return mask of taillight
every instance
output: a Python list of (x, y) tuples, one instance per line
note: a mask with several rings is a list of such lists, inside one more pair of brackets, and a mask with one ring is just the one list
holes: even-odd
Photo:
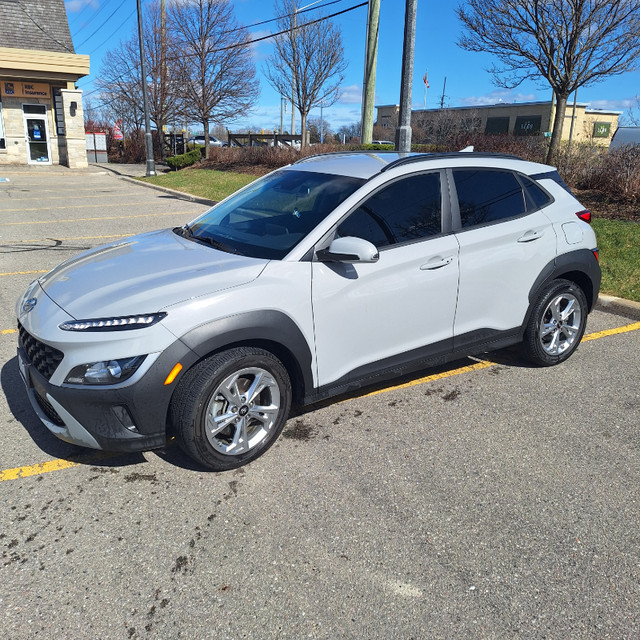
[(592, 215), (590, 211), (588, 210), (581, 210), (583, 211), (576, 212), (576, 216), (583, 221), (589, 223), (590, 225), (591, 221)]
[(599, 252), (598, 248), (596, 248), (592, 250), (592, 252), (594, 255), (598, 263), (599, 263)]

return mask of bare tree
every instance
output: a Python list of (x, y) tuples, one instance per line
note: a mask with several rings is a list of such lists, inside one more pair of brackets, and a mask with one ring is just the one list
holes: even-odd
[(628, 124), (631, 126), (640, 126), (640, 95), (636, 95), (633, 99), (634, 103), (628, 107), (627, 111), (624, 115), (624, 124)]
[(640, 52), (640, 0), (468, 0), (465, 5), (459, 5), (456, 13), (468, 31), (459, 41), (460, 46), (469, 51), (487, 52), (497, 56), (500, 65), (492, 67), (491, 71), (498, 86), (513, 88), (527, 79), (545, 79), (552, 88), (557, 102), (551, 141), (547, 157), (547, 163), (555, 156), (559, 148), (568, 96), (577, 89), (634, 69)]
[(307, 19), (297, 12), (297, 0), (277, 0), (273, 10), (279, 17), (277, 23), (279, 32), (285, 32), (274, 38), (275, 53), (268, 58), (265, 70), (266, 77), (275, 90), (285, 97), (293, 94), (294, 103), (300, 114), (301, 122), (302, 144), (306, 144), (307, 117), (311, 109), (322, 104), (326, 107), (334, 104), (339, 97), (339, 90), (347, 64), (345, 60), (340, 29), (330, 21), (317, 19), (313, 20)]
[(259, 89), (247, 31), (239, 26), (234, 16), (231, 0), (174, 0), (170, 9), (170, 23), (177, 40), (177, 48), (173, 57), (180, 64), (182, 110), (188, 120), (201, 123), (204, 129), (206, 154), (210, 153), (209, 140), (211, 123), (219, 123), (246, 114), (258, 97)]
[[(160, 5), (158, 1), (147, 5), (143, 18), (143, 34), (149, 102), (150, 119), (159, 131), (176, 116), (179, 103), (178, 98), (178, 77), (175, 60), (162, 60), (162, 37)], [(128, 40), (108, 52), (103, 59), (100, 75), (95, 84), (101, 91), (102, 102), (117, 104), (120, 110), (137, 112), (133, 119), (136, 123), (143, 121), (143, 104), (137, 27)], [(175, 49), (175, 43), (171, 33), (165, 33), (165, 44), (168, 49)]]

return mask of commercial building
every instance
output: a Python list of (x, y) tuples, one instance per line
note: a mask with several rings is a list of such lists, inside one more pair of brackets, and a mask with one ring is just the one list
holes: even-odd
[[(414, 110), (411, 117), (412, 126), (424, 130), (428, 138), (430, 132), (445, 131), (461, 131), (494, 134), (527, 135), (550, 135), (555, 115), (555, 107), (553, 101), (539, 102), (511, 103), (438, 109)], [(562, 140), (588, 141), (607, 146), (616, 130), (621, 112), (592, 109), (585, 103), (576, 103), (574, 112), (573, 103), (568, 103), (562, 133)], [(394, 130), (397, 122), (399, 109), (398, 105), (381, 105), (377, 107), (376, 125)]]
[(86, 145), (82, 104), (82, 93), (74, 84), (89, 73), (89, 56), (75, 54), (63, 0), (0, 0), (0, 165), (38, 164), (42, 165), (61, 164), (74, 168), (87, 167)]

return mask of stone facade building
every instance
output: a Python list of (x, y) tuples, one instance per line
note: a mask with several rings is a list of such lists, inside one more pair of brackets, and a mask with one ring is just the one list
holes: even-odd
[[(478, 106), (420, 110), (413, 110), (411, 117), (412, 126), (421, 129), (429, 138), (429, 132), (446, 131), (495, 134), (524, 135), (549, 135), (552, 129), (555, 109), (551, 101), (545, 102), (505, 103)], [(589, 141), (602, 145), (608, 146), (617, 127), (621, 112), (591, 109), (584, 103), (577, 103), (574, 114), (573, 103), (568, 103), (562, 133), (562, 140)], [(381, 105), (377, 107), (377, 120), (375, 124), (384, 128), (395, 129), (398, 117), (399, 106), (395, 105)]]
[(86, 144), (82, 103), (82, 92), (75, 87), (77, 80), (89, 74), (89, 56), (75, 54), (63, 0), (0, 0), (0, 165), (38, 164), (42, 165), (61, 164), (74, 168), (87, 167)]

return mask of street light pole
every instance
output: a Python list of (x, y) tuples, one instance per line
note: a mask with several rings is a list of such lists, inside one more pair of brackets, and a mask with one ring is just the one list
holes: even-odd
[(152, 138), (150, 128), (150, 122), (148, 101), (146, 67), (144, 55), (142, 19), (141, 4), (141, 0), (137, 0), (138, 23), (141, 75), (143, 98), (143, 103), (145, 122), (145, 136), (146, 158), (146, 176), (156, 176)]
[(395, 142), (396, 152), (409, 152), (411, 148), (411, 104), (415, 39), (416, 16), (417, 10), (417, 0), (406, 0), (405, 22), (403, 52), (399, 118), (398, 126), (396, 130)]

